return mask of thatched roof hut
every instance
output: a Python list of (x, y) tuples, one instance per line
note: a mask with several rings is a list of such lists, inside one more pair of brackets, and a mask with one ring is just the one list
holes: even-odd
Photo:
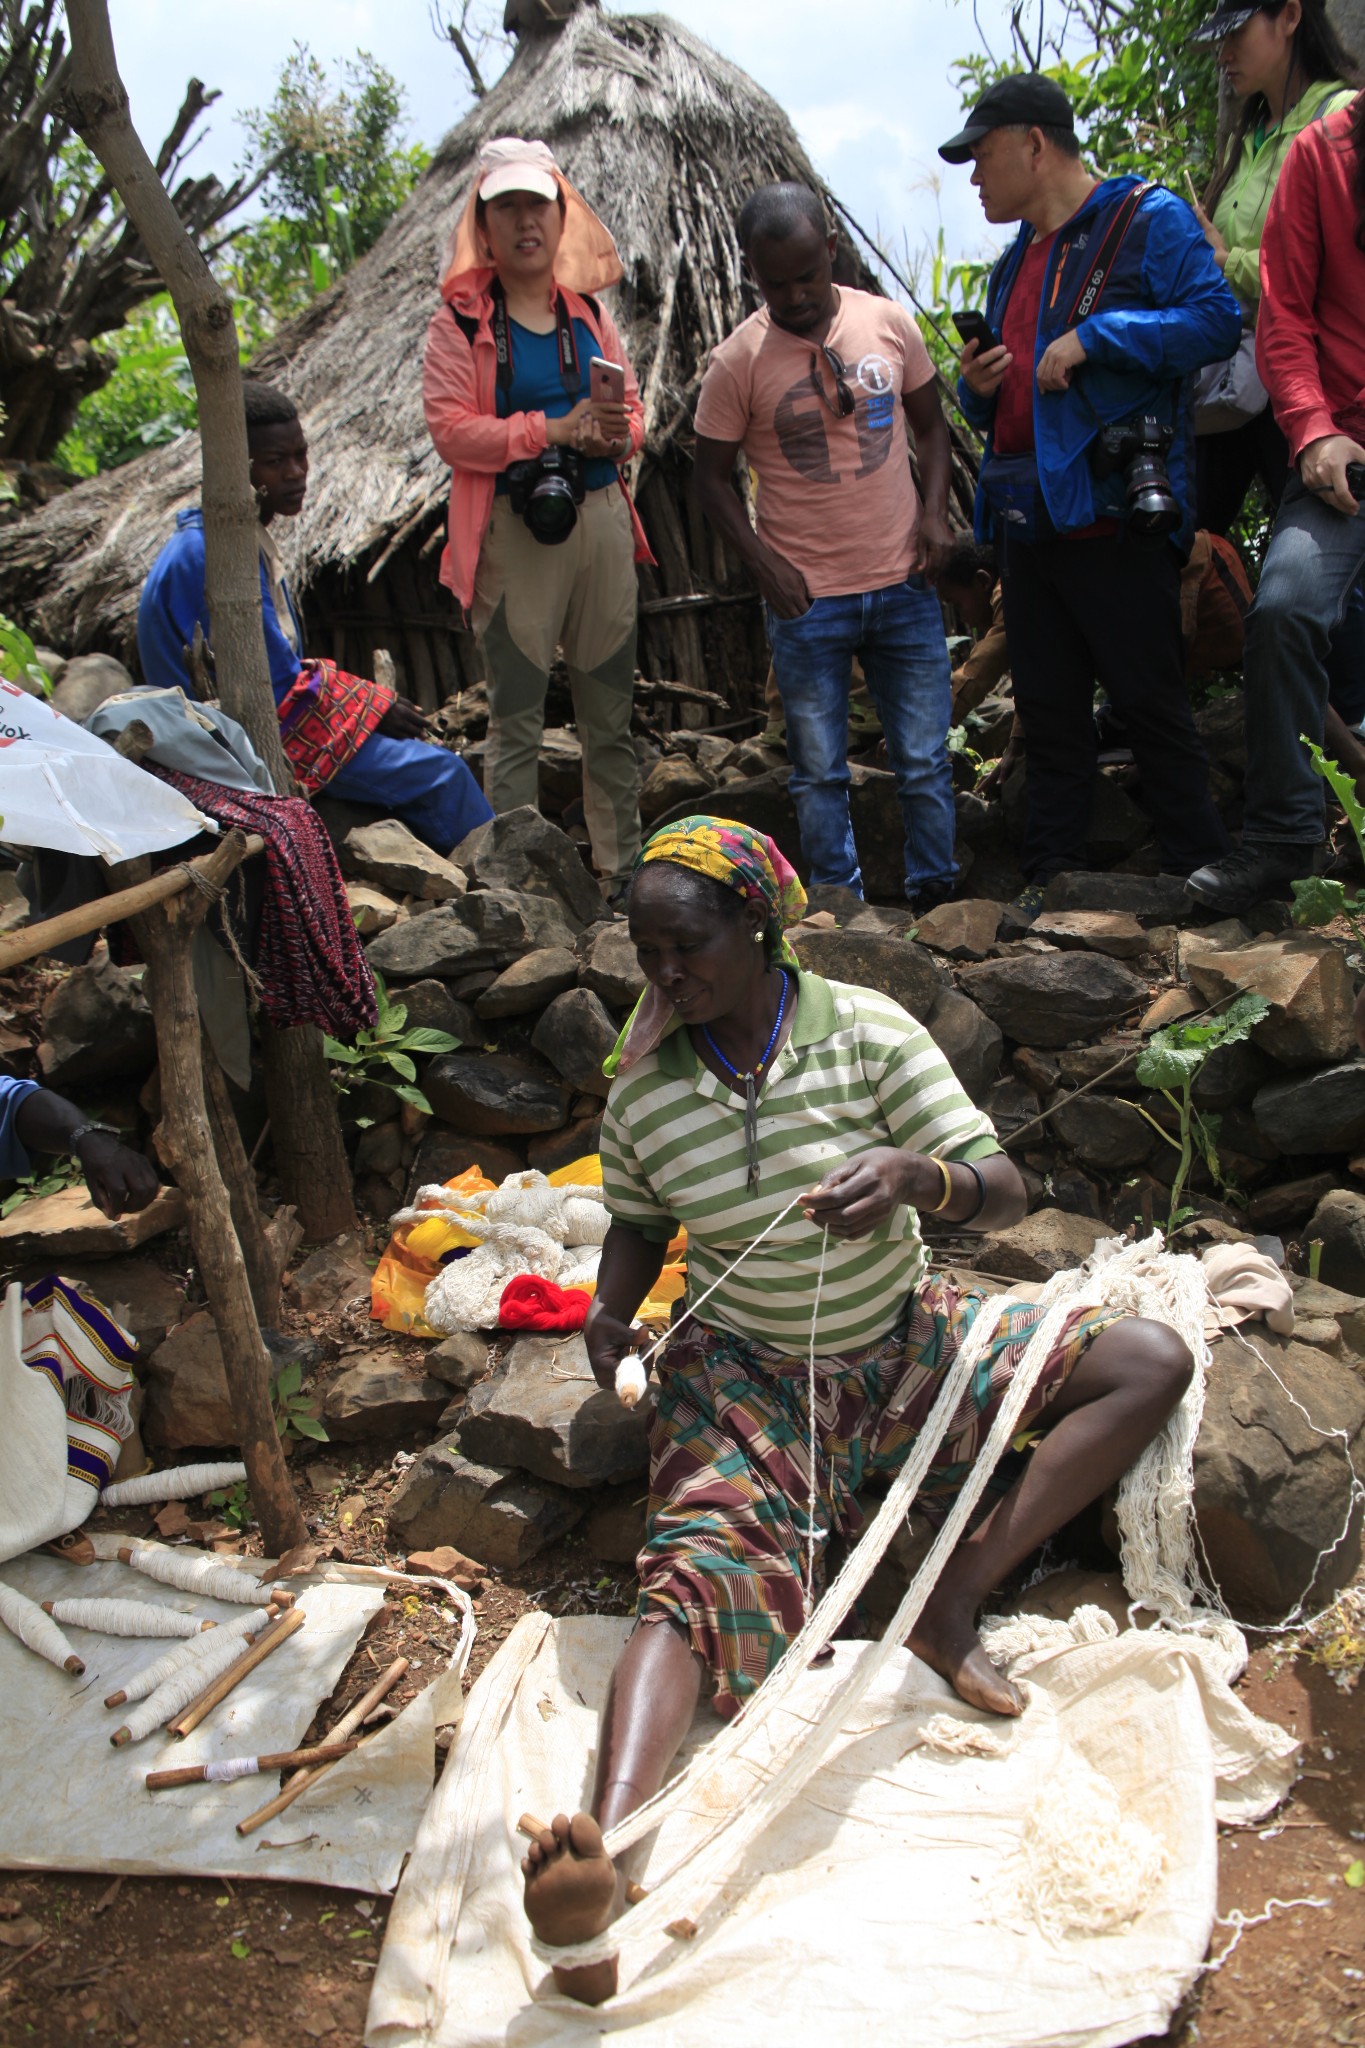
[[(475, 155), (484, 139), (509, 132), (543, 137), (616, 235), (626, 274), (612, 301), (644, 393), (649, 438), (635, 478), (640, 508), (660, 567), (643, 573), (641, 666), (648, 677), (725, 690), (738, 707), (766, 666), (760, 617), (747, 577), (688, 508), (690, 420), (707, 350), (751, 308), (742, 284), (733, 218), (750, 188), (782, 177), (820, 184), (784, 112), (742, 72), (669, 17), (603, 14), (593, 0), (579, 0), (565, 21), (523, 33), (507, 72), (445, 140), (419, 184), (374, 249), (278, 337), (254, 368), (288, 387), (303, 412), (315, 456), (307, 510), (285, 539), (308, 613), (310, 648), (364, 672), (379, 644), (391, 649), (408, 692), (430, 708), (477, 674), (477, 656), (436, 576), (448, 479), (425, 433), (419, 371), (441, 248), (466, 198)], [(66, 653), (100, 647), (130, 658), (139, 589), (181, 506), (196, 500), (201, 470), (197, 435), (86, 483), (0, 535), (0, 605)], [(848, 280), (874, 285), (850, 242), (840, 252)]]

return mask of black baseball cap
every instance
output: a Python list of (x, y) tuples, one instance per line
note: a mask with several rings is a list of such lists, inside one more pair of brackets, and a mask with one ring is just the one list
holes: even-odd
[(1055, 127), (1074, 132), (1073, 107), (1059, 84), (1039, 72), (1012, 74), (991, 87), (973, 107), (961, 132), (940, 147), (939, 157), (952, 164), (968, 163), (977, 144), (993, 130), (1005, 127)]
[(1193, 43), (1209, 43), (1219, 41), (1243, 27), (1258, 11), (1277, 15), (1282, 9), (1285, 0), (1270, 0), (1265, 6), (1222, 5), (1204, 22), (1191, 33), (1189, 40)]

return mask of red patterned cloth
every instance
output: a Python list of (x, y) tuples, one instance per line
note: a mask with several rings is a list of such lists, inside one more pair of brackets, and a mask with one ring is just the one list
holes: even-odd
[(159, 766), (149, 760), (143, 764), (225, 828), (258, 834), (265, 842), (265, 891), (257, 956), (252, 965), (261, 985), (261, 1003), (268, 1022), (279, 1030), (312, 1023), (337, 1038), (352, 1040), (359, 1029), (376, 1021), (377, 1007), (373, 976), (359, 940), (332, 843), (320, 819), (304, 800), (243, 792)]
[(565, 1333), (579, 1331), (584, 1325), (591, 1297), (586, 1290), (579, 1288), (562, 1289), (553, 1281), (530, 1274), (521, 1274), (509, 1281), (501, 1295), (498, 1318), (498, 1328), (535, 1330), (551, 1333)]
[(299, 673), (277, 705), (283, 746), (302, 791), (309, 796), (327, 785), (338, 772), (350, 762), (396, 701), (396, 693), (388, 686), (350, 674), (324, 658), (304, 661)]

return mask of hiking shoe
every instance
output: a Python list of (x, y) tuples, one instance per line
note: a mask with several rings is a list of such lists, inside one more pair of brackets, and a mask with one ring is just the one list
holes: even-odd
[(956, 879), (941, 879), (921, 884), (908, 900), (914, 915), (922, 916), (952, 898), (957, 887)]
[(1246, 845), (1188, 875), (1184, 891), (1195, 903), (1228, 915), (1239, 915), (1279, 891), (1294, 880), (1314, 875), (1319, 867), (1322, 849), (1319, 843)]
[(1032, 883), (1025, 886), (1011, 902), (1008, 907), (1017, 921), (1030, 926), (1043, 910), (1046, 884)]

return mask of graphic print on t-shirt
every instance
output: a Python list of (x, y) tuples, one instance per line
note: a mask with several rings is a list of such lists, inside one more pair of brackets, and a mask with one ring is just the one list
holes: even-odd
[[(885, 355), (870, 352), (845, 370), (845, 381), (855, 397), (855, 413), (848, 419), (838, 418), (817, 392), (810, 374), (788, 387), (775, 406), (773, 424), (781, 453), (792, 468), (808, 480), (828, 484), (868, 477), (884, 464), (891, 450), (895, 400), (893, 371)], [(834, 371), (820, 354), (812, 352), (811, 367), (833, 399)], [(850, 428), (856, 433), (857, 464), (851, 464)], [(841, 450), (837, 465), (831, 447), (832, 434)]]

